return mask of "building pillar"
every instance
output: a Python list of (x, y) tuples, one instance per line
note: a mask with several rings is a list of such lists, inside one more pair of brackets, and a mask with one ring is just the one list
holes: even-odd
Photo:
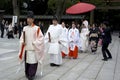
[(94, 22), (94, 10), (90, 12), (90, 24), (93, 24)]

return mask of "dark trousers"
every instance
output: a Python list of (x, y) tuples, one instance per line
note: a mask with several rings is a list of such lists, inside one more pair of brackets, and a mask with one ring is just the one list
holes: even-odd
[(1, 29), (1, 38), (3, 38), (4, 34), (4, 29)]
[(21, 31), (19, 31), (19, 40), (21, 36)]
[(37, 69), (38, 63), (32, 64), (26, 63), (26, 52), (25, 54), (25, 73), (26, 77), (30, 78), (35, 77)]
[[(109, 50), (108, 49), (109, 43), (103, 43), (102, 48), (102, 52), (104, 59), (107, 59), (109, 57), (110, 58), (112, 58), (112, 56)], [(107, 57), (107, 56), (108, 56), (108, 57)]]
[(25, 63), (25, 73), (27, 77), (35, 77), (36, 71), (37, 71), (37, 67), (38, 63), (33, 64)]

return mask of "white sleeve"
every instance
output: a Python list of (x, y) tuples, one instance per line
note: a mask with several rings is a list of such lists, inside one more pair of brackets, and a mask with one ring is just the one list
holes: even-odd
[(71, 37), (71, 28), (68, 32), (68, 38), (69, 42), (73, 41), (73, 39)]
[(50, 29), (51, 25), (50, 25), (46, 33), (44, 38), (44, 42), (47, 43), (49, 39), (48, 34), (48, 33)]

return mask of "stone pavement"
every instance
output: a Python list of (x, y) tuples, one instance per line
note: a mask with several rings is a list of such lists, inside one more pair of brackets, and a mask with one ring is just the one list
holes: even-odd
[[(49, 56), (50, 55), (46, 54), (46, 57), (44, 61), (43, 69), (43, 76), (40, 76), (40, 65), (39, 65), (36, 78), (34, 79), (37, 80), (120, 80), (120, 40), (117, 35), (119, 35), (116, 33), (114, 34), (113, 35), (113, 40), (112, 44), (110, 44), (109, 48), (112, 54), (113, 58), (112, 60), (109, 60), (105, 62), (101, 60), (102, 58), (101, 47), (98, 48), (97, 54), (93, 55), (94, 54), (90, 54), (90, 52), (86, 53), (79, 53), (79, 55), (78, 59), (69, 59), (67, 58), (63, 59), (63, 63), (62, 66), (58, 67), (50, 67), (49, 62)], [(16, 73), (17, 70), (19, 66), (17, 56), (19, 46), (18, 42), (20, 41), (17, 39), (13, 39), (9, 40), (5, 38), (6, 39), (1, 39), (0, 37), (0, 80), (27, 80), (24, 74), (24, 66), (22, 66), (22, 68), (19, 73)]]

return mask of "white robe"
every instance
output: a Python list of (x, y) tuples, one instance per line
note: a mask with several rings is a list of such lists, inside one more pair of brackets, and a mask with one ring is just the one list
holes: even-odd
[(69, 42), (69, 46), (71, 50), (74, 50), (75, 48), (76, 45), (79, 49), (81, 45), (80, 42), (80, 38), (79, 31), (76, 27), (75, 29), (71, 28), (69, 31), (68, 36)]
[[(64, 53), (68, 53), (68, 48), (67, 37), (63, 37), (65, 36), (64, 33), (63, 29), (61, 25), (57, 24), (56, 26), (52, 25), (50, 25), (47, 32), (45, 36), (45, 41), (46, 53), (50, 54), (50, 63), (59, 64), (59, 65), (62, 64), (62, 58), (61, 51), (66, 52)], [(50, 33), (51, 42), (47, 42), (49, 41), (48, 32)], [(57, 43), (60, 41), (61, 44)], [(64, 47), (64, 50), (61, 48)]]
[(87, 20), (84, 20), (83, 23), (86, 28), (88, 28), (88, 24), (89, 24)]
[(65, 26), (63, 29), (63, 30), (65, 34), (67, 37), (68, 39), (68, 30)]
[(67, 52), (65, 53), (66, 55), (70, 52), (68, 52), (69, 46), (68, 34), (68, 30), (65, 26), (63, 29), (63, 31), (61, 35), (62, 37), (61, 38), (67, 39), (64, 41), (67, 41), (63, 44), (65, 45), (66, 43), (67, 51), (66, 50), (66, 48), (64, 46), (60, 48), (64, 51), (63, 52)]
[(89, 34), (89, 32), (88, 28), (82, 28), (80, 35), (81, 48), (82, 51), (86, 51), (88, 47), (88, 38), (89, 37), (85, 36)]
[[(23, 30), (25, 33), (25, 42), (26, 44), (24, 48), (23, 49), (24, 50), (21, 49), (20, 49), (19, 56), (22, 54), (22, 55), (23, 57), (18, 57), (21, 59), (22, 62), (24, 60), (24, 56), (25, 51), (27, 51), (26, 62), (32, 64), (39, 62), (41, 63), (44, 57), (43, 53), (44, 55), (44, 38), (42, 33), (38, 26), (33, 25), (31, 26), (25, 26)], [(23, 41), (23, 32), (20, 39), (20, 46), (24, 46), (22, 45)], [(22, 50), (22, 52), (21, 54), (21, 50)]]

